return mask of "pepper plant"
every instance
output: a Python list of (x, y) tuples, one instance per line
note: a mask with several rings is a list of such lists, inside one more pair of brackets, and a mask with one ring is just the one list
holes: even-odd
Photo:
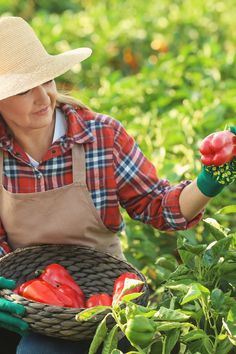
[[(178, 252), (180, 256), (181, 262), (173, 272), (169, 272), (167, 280), (163, 285), (161, 297), (161, 305), (170, 308), (177, 309), (183, 313), (190, 316), (189, 321), (195, 327), (190, 327), (184, 331), (182, 327), (178, 340), (180, 346), (179, 353), (224, 354), (234, 352), (233, 349), (236, 345), (236, 303), (235, 299), (236, 293), (236, 281), (235, 277), (236, 265), (236, 252), (235, 247), (236, 235), (224, 228), (214, 219), (209, 218), (204, 220), (204, 226), (203, 239), (209, 242), (198, 242), (193, 231), (179, 232), (177, 242)], [(170, 333), (165, 333), (167, 339)]]
[[(181, 354), (220, 354), (235, 353), (236, 341), (236, 279), (235, 275), (236, 269), (236, 234), (220, 225), (215, 219), (208, 218), (203, 221), (203, 230), (202, 237), (203, 241), (198, 239), (193, 230), (178, 232), (177, 239), (178, 261), (168, 255), (157, 259), (156, 264), (157, 269), (161, 268), (165, 275), (165, 279), (151, 297), (148, 306), (137, 305), (133, 300), (142, 293), (134, 293), (122, 297), (122, 301), (118, 301), (109, 307), (97, 307), (85, 310), (77, 315), (77, 320), (89, 320), (99, 312), (104, 311), (104, 318), (98, 327), (90, 348), (89, 354), (95, 354), (103, 342), (102, 354), (123, 354), (117, 348), (118, 338), (123, 335), (129, 340), (133, 348), (128, 354), (168, 354), (172, 353)], [(140, 282), (136, 280), (129, 280), (124, 289), (133, 288)], [(111, 329), (107, 325), (108, 317), (113, 317), (114, 325)], [(235, 210), (232, 205), (230, 211)]]

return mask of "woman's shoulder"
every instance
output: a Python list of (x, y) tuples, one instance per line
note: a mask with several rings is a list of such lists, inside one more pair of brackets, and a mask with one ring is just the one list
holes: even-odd
[(116, 119), (110, 115), (105, 113), (98, 112), (93, 110), (92, 109), (82, 105), (76, 104), (61, 103), (60, 108), (64, 113), (70, 121), (74, 121), (75, 116), (76, 117), (77, 123), (81, 126), (87, 127), (90, 130), (95, 130), (99, 131), (103, 130), (106, 133), (112, 133), (116, 135), (118, 133), (123, 129), (122, 124)]
[(95, 111), (87, 107), (75, 107), (76, 111), (83, 120), (85, 122), (87, 122), (93, 125), (97, 125), (107, 127), (109, 127), (116, 130), (116, 129), (120, 129), (121, 125), (121, 124), (117, 119), (110, 115), (106, 113), (103, 113)]

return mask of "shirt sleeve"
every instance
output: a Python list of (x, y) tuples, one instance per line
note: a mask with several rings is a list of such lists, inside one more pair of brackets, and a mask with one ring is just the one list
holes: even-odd
[(8, 253), (10, 253), (12, 251), (10, 247), (7, 242), (7, 236), (4, 228), (0, 219), (0, 258)]
[(179, 197), (182, 191), (191, 181), (187, 180), (180, 183), (174, 186), (170, 184), (168, 180), (158, 178), (156, 170), (153, 164), (146, 158), (137, 145), (134, 140), (125, 130), (120, 123), (117, 123), (115, 141), (114, 162), (115, 160), (115, 172), (118, 190), (118, 194), (120, 205), (125, 208), (131, 218), (150, 225), (160, 230), (170, 231), (179, 230), (184, 230), (192, 227), (200, 221), (204, 213), (203, 209), (192, 221), (187, 221), (182, 214), (180, 210)]

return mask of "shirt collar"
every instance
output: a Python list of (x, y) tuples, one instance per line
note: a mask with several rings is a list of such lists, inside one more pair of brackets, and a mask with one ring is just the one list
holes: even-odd
[(84, 108), (75, 108), (67, 104), (62, 104), (61, 103), (60, 108), (64, 113), (67, 118), (68, 122), (68, 129), (66, 134), (68, 138), (72, 138), (76, 143), (86, 143), (93, 142), (95, 139), (94, 134), (93, 136), (91, 128), (88, 123), (90, 119), (94, 117), (94, 113)]

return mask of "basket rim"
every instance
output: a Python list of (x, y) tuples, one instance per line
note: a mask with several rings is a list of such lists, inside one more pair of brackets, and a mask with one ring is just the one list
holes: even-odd
[(0, 258), (0, 263), (6, 259), (7, 257), (11, 257), (16, 254), (21, 253), (32, 250), (49, 248), (54, 249), (61, 249), (61, 247), (66, 248), (77, 249), (81, 249), (97, 253), (97, 254), (106, 255), (109, 257), (119, 261), (127, 264), (134, 268), (135, 268), (132, 264), (125, 259), (121, 259), (121, 258), (115, 256), (108, 252), (100, 250), (94, 247), (85, 246), (81, 245), (63, 244), (39, 244), (41, 245), (36, 245), (24, 247), (17, 248), (14, 250), (6, 254)]

